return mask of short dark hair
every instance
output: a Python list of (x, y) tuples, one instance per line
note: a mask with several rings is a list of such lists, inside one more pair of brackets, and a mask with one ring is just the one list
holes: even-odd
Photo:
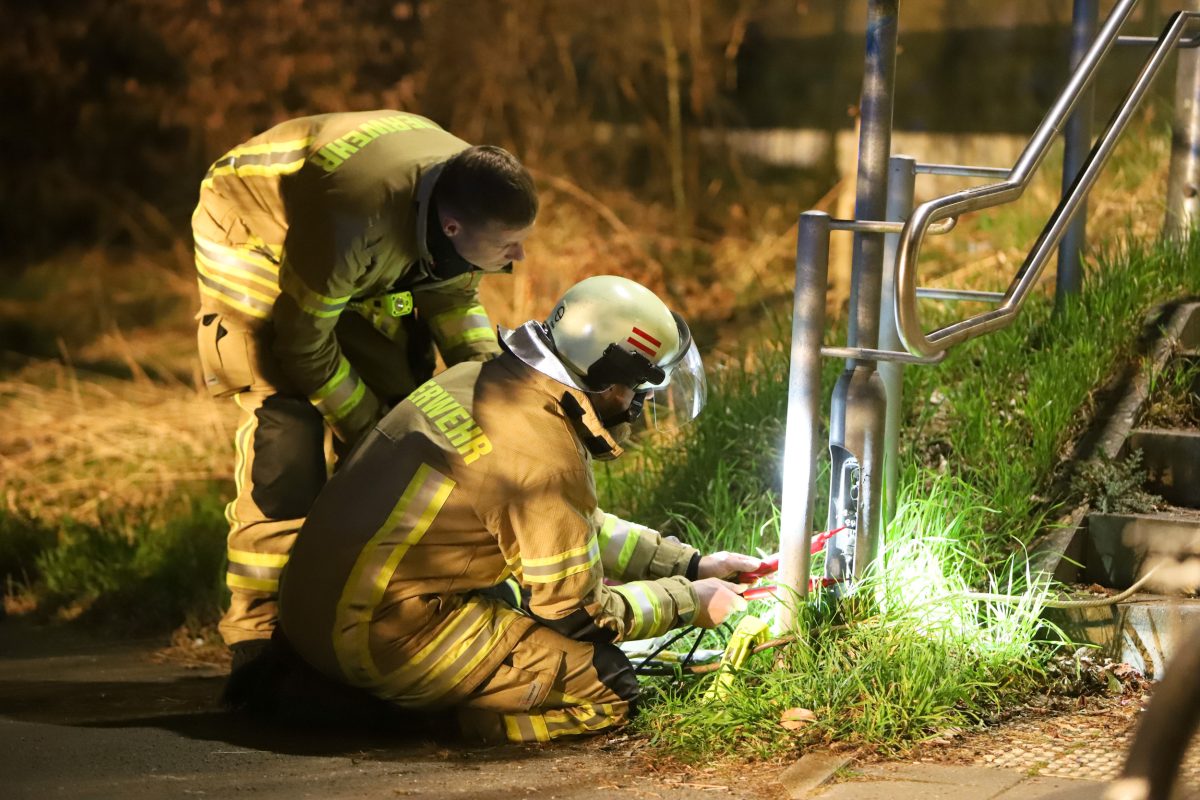
[(441, 211), (457, 217), (465, 225), (479, 225), (494, 221), (513, 228), (528, 226), (533, 223), (538, 211), (537, 193), (530, 173), (512, 154), (500, 147), (485, 145), (470, 147), (456, 154), (445, 163), (433, 190), (433, 201)]

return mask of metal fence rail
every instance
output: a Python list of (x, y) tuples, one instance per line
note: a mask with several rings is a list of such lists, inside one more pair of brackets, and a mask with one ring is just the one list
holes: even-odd
[[(1093, 185), (1149, 87), (1175, 48), (1197, 46), (1200, 36), (1184, 36), (1190, 24), (1200, 18), (1200, 0), (1186, 0), (1188, 9), (1172, 16), (1133, 83), (1063, 193), (1060, 201), (1005, 293), (917, 287), (917, 267), (925, 236), (949, 232), (962, 214), (1002, 205), (1020, 198), (1091, 85), (1104, 58), (1117, 44), (1147, 44), (1147, 39), (1118, 36), (1138, 0), (1119, 0), (1089, 47), (1075, 49), (1071, 77), (1011, 169), (922, 163), (904, 155), (888, 158), (898, 0), (869, 0), (856, 219), (839, 221), (814, 210), (800, 215), (780, 530), (780, 584), (801, 596), (807, 593), (816, 468), (821, 356), (848, 359), (831, 398), (829, 443), (831, 474), (828, 527), (841, 531), (827, 543), (826, 577), (851, 587), (877, 552), (881, 535), (881, 507), (894, 508), (898, 428), (903, 364), (939, 362), (951, 346), (1008, 325), (1019, 311)], [(846, 347), (822, 347), (829, 236), (832, 230), (854, 231), (854, 272)], [(1200, 135), (1200, 65), (1181, 58), (1178, 82), (1191, 101), (1176, 113), (1188, 119), (1188, 147), (1177, 171), (1178, 141), (1172, 159), (1172, 180), (1181, 184), (1170, 191), (1188, 199), (1174, 215), (1185, 222), (1200, 216)], [(926, 334), (921, 323), (917, 300), (922, 297), (989, 303), (997, 306)], [(913, 208), (913, 180), (918, 173), (998, 180), (940, 197)], [(787, 627), (794, 609), (786, 606), (779, 620)], [(887, 188), (886, 210), (880, 187)], [(1168, 197), (1168, 230), (1172, 219)]]
[(1171, 52), (1182, 43), (1193, 41), (1185, 38), (1186, 29), (1193, 20), (1200, 19), (1200, 12), (1179, 12), (1173, 15), (1129, 90), (1083, 163), (1082, 169), (1061, 200), (997, 307), (925, 334), (918, 307), (917, 264), (926, 235), (935, 232), (934, 226), (942, 220), (1011, 202), (1022, 196), (1081, 95), (1086, 92), (1106, 54), (1117, 43), (1119, 31), (1137, 0), (1120, 0), (1109, 16), (1096, 39), (1005, 180), (939, 197), (917, 206), (900, 234), (896, 267), (896, 320), (904, 346), (915, 355), (930, 357), (970, 338), (1007, 326), (1018, 313), (1050, 257), (1111, 154), (1116, 143), (1155, 78), (1159, 75)]

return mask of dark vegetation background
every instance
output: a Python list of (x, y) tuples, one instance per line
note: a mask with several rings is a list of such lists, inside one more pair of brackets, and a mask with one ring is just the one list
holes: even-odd
[[(770, 193), (771, 178), (780, 178), (793, 199), (809, 204), (829, 186), (831, 163), (811, 183), (702, 152), (700, 129), (790, 127), (837, 129), (852, 126), (862, 61), (862, 2), (772, 0), (399, 0), (230, 2), (226, 0), (0, 0), (6, 31), (0, 46), (1, 148), (6, 157), (0, 192), (0, 267), (11, 273), (68, 245), (159, 246), (184, 238), (199, 179), (210, 161), (232, 145), (288, 117), (335, 110), (395, 107), (424, 113), (470, 141), (502, 144), (540, 170), (592, 190), (615, 186), (666, 205), (673, 232), (718, 232), (728, 223), (728, 204), (742, 194)], [(1070, 2), (1045, 0), (1004, 3), (909, 1), (903, 7), (897, 127), (911, 130), (1028, 133), (1063, 81)], [(1161, 21), (1157, 2), (1147, 4), (1139, 24), (1150, 29)]]
[[(528, 259), (512, 276), (484, 282), (485, 301), (494, 321), (511, 326), (542, 314), (565, 287), (586, 275), (618, 271), (650, 285), (690, 319), (721, 392), (684, 464), (659, 459), (671, 476), (645, 469), (645, 486), (625, 475), (626, 506), (652, 525), (685, 517), (743, 547), (743, 531), (761, 531), (776, 502), (782, 395), (797, 213), (812, 207), (850, 216), (855, 176), (835, 164), (833, 139), (851, 143), (861, 74), (865, 0), (273, 0), (254, 3), (213, 0), (0, 0), (0, 109), (0, 476), (0, 576), (6, 609), (70, 616), (98, 607), (131, 624), (212, 620), (222, 600), (220, 578), (236, 409), (199, 390), (194, 342), (196, 294), (188, 220), (206, 166), (227, 149), (289, 116), (391, 106), (428, 115), (468, 141), (503, 144), (532, 166), (544, 201)], [(901, 13), (896, 127), (948, 136), (927, 142), (930, 160), (955, 141), (971, 142), (970, 163), (1003, 163), (1013, 140), (1028, 137), (1065, 77), (1070, 0), (905, 0)], [(930, 245), (926, 277), (936, 285), (994, 289), (1007, 281), (1058, 199), (1054, 155), (1021, 205), (967, 221)], [(1134, 137), (1091, 205), (1093, 230), (1152, 238), (1160, 225), (1167, 142), (1151, 113), (1146, 137)], [(993, 422), (996, 408), (957, 417), (929, 399), (937, 381), (959, 382), (948, 364), (913, 378), (913, 404), (928, 413), (913, 425), (915, 462), (937, 468), (940, 449), (925, 446), (944, 432), (966, 430), (962, 418)], [(802, 166), (766, 163), (734, 149), (725, 133), (813, 130), (816, 154)], [(1101, 107), (1125, 90), (1137, 52), (1121, 52), (1102, 81)], [(1162, 26), (1159, 5), (1149, 0), (1132, 28), (1145, 32)], [(830, 309), (837, 313), (850, 275), (834, 261)], [(1024, 355), (990, 371), (1019, 387)], [(988, 461), (974, 440), (959, 465)], [(1047, 435), (1042, 461), (1052, 461), (1057, 440)], [(1028, 486), (1013, 481), (1012, 495), (1029, 496)], [(188, 574), (195, 597), (179, 589)]]

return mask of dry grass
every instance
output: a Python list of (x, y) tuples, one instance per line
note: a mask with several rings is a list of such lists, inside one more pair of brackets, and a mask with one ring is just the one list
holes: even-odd
[(39, 362), (0, 384), (0, 469), (4, 474), (4, 509), (50, 522), (65, 516), (81, 522), (96, 522), (98, 510), (114, 511), (132, 507), (153, 508), (175, 492), (181, 484), (229, 477), (231, 470), (233, 420), (227, 409), (187, 388), (137, 381), (107, 379), (53, 362)]

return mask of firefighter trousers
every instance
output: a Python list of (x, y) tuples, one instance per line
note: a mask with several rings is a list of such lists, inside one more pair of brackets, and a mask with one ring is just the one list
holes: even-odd
[(504, 743), (543, 742), (562, 737), (602, 732), (622, 724), (633, 715), (639, 691), (634, 669), (622, 651), (611, 644), (580, 642), (565, 637), (540, 624), (531, 627), (496, 671), (459, 703), (459, 721), (464, 734), (490, 744)]
[[(225, 509), (229, 525), (226, 580), (231, 602), (218, 627), (227, 645), (270, 637), (277, 623), (279, 579), (294, 540), (307, 513), (326, 480), (338, 449), (317, 409), (303, 395), (281, 389), (280, 370), (271, 357), (268, 333), (246, 329), (219, 313), (201, 313), (198, 332), (200, 358), (207, 386), (215, 396), (232, 396), (241, 411), (235, 435), (235, 498)], [(433, 373), (428, 334), (412, 324), (386, 338), (355, 312), (346, 312), (335, 329), (340, 347), (368, 386), (389, 406), (399, 401)], [(405, 338), (414, 328), (419, 335)]]

